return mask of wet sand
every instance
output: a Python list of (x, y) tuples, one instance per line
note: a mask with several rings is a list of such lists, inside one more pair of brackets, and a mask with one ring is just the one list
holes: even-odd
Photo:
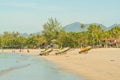
[(57, 55), (57, 56), (53, 54), (55, 52), (51, 53), (51, 55), (47, 56), (43, 56), (41, 57), (50, 61), (52, 61), (59, 65), (61, 69), (63, 69), (67, 71), (75, 74), (88, 80), (120, 80), (120, 48), (100, 48), (98, 49), (93, 49), (87, 54), (78, 54), (79, 50), (80, 49), (72, 49), (67, 52), (67, 54), (63, 55)]

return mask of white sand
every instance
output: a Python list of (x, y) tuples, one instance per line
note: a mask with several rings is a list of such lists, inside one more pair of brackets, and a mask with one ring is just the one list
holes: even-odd
[(99, 49), (93, 49), (87, 54), (78, 54), (79, 50), (80, 49), (71, 49), (71, 50), (66, 53), (68, 54), (62, 55), (57, 55), (59, 56), (54, 55), (51, 53), (53, 55), (46, 56), (42, 56), (42, 58), (44, 58), (48, 60), (52, 61), (60, 65), (60, 69), (61, 68), (69, 72), (71, 72), (85, 78), (89, 80), (120, 80), (120, 48), (101, 48)]

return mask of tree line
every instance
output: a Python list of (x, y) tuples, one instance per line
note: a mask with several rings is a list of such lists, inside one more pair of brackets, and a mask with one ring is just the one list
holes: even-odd
[[(0, 35), (0, 48), (14, 48), (18, 49), (29, 48), (43, 48), (49, 45), (52, 46), (56, 45), (60, 47), (69, 47), (78, 48), (91, 45), (91, 46), (95, 47), (100, 46), (100, 47), (104, 47), (104, 46), (109, 44), (109, 42), (104, 42), (103, 39), (113, 39), (111, 38), (119, 39), (120, 37), (120, 26), (116, 25), (110, 30), (106, 30), (102, 29), (100, 25), (96, 24), (90, 24), (86, 31), (85, 28), (86, 26), (84, 24), (80, 25), (80, 28), (82, 28), (82, 31), (80, 32), (67, 32), (63, 29), (62, 25), (58, 22), (56, 18), (50, 18), (43, 26), (43, 30), (41, 34), (32, 34), (27, 37), (22, 36), (19, 32), (4, 32), (4, 33)], [(119, 45), (119, 41), (118, 43), (115, 43), (114, 47), (118, 47), (115, 45)]]

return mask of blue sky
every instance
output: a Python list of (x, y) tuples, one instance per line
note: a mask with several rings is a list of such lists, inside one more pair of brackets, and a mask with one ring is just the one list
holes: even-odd
[(89, 23), (101, 23), (106, 26), (110, 26), (113, 24), (119, 24), (120, 18), (120, 4), (120, 0), (0, 0), (0, 33), (4, 32), (5, 31), (15, 31), (31, 33), (39, 32), (42, 30), (42, 26), (50, 17), (57, 18), (57, 19), (63, 26), (74, 22)]

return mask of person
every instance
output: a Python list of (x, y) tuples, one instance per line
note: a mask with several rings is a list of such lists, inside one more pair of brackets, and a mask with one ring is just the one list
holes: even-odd
[(29, 53), (29, 49), (27, 49), (28, 54)]
[(18, 51), (21, 52), (21, 49)]

